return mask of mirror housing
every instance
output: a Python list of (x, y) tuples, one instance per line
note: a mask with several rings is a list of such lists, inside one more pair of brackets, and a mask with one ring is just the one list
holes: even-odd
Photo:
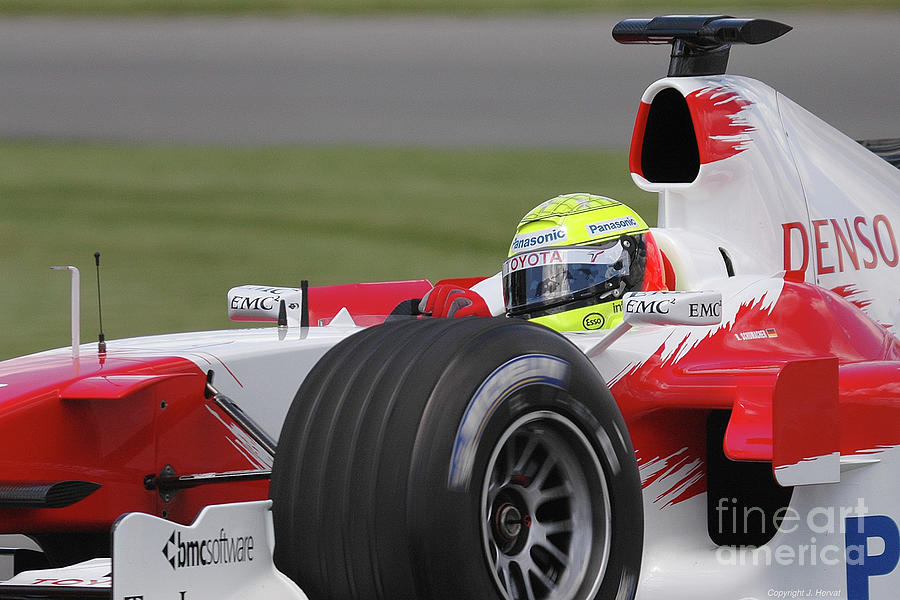
[(717, 291), (655, 291), (653, 292), (633, 292), (625, 294), (623, 298), (623, 308), (624, 322), (633, 325), (673, 325), (708, 326), (722, 323), (722, 293)]
[(228, 315), (231, 321), (254, 322), (268, 322), (275, 323), (279, 322), (279, 312), (282, 299), (285, 304), (287, 325), (296, 327), (300, 324), (302, 312), (302, 288), (253, 285), (244, 285), (230, 289), (228, 293)]
[(682, 326), (711, 326), (720, 324), (722, 320), (722, 294), (718, 291), (653, 291), (651, 292), (630, 292), (623, 295), (623, 321), (609, 332), (604, 338), (586, 352), (591, 359), (598, 356), (635, 325)]

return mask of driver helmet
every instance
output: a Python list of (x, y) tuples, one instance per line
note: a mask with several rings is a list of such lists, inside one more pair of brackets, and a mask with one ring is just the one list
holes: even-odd
[(646, 223), (634, 210), (613, 199), (585, 193), (560, 195), (539, 205), (524, 216), (518, 226), (502, 269), (502, 285), (507, 315), (536, 321), (559, 331), (608, 330), (622, 321), (622, 297), (627, 291), (666, 290), (662, 257)]

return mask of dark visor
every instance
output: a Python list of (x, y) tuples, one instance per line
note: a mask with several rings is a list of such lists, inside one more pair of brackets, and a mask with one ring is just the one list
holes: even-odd
[(620, 279), (628, 275), (631, 264), (631, 255), (618, 241), (615, 245), (606, 248), (590, 247), (553, 248), (517, 255), (509, 258), (503, 265), (503, 286), (507, 311), (512, 315), (575, 300), (583, 297), (596, 296), (619, 288)]

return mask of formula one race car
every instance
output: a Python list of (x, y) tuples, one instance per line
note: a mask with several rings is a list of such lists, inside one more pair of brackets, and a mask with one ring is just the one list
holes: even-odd
[[(768, 42), (790, 29), (772, 21), (705, 16), (622, 21), (613, 32), (619, 42), (672, 44), (669, 76), (650, 85), (641, 99), (630, 152), (631, 175), (640, 188), (659, 193), (659, 227), (651, 231), (664, 257), (666, 291), (637, 291), (624, 297), (623, 322), (613, 329), (561, 334), (527, 320), (507, 317), (450, 319), (409, 316), (432, 284), (418, 281), (289, 288), (244, 285), (229, 292), (231, 318), (273, 322), (272, 327), (127, 339), (74, 346), (0, 362), (0, 532), (28, 535), (41, 550), (12, 549), (14, 577), (0, 587), (0, 596), (233, 597), (432, 599), (755, 598), (794, 597), (889, 598), (900, 583), (897, 478), (900, 474), (900, 256), (894, 224), (900, 222), (900, 171), (882, 156), (846, 137), (759, 81), (724, 74), (731, 44)], [(453, 284), (474, 289), (501, 316), (503, 300), (498, 276)]]

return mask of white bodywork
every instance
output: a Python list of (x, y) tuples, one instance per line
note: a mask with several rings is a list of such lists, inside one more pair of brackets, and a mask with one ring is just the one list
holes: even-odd
[(701, 165), (699, 174), (692, 183), (651, 183), (635, 172), (632, 176), (639, 188), (659, 194), (658, 228), (653, 233), (675, 270), (678, 289), (701, 289), (727, 274), (718, 248), (724, 248), (732, 258), (735, 274), (770, 275), (784, 270), (805, 270), (805, 280), (828, 289), (854, 284), (853, 297), (875, 321), (891, 326), (896, 335), (900, 314), (900, 258), (896, 227), (900, 220), (900, 171), (787, 98), (759, 81), (737, 76), (667, 78), (650, 85), (641, 101), (649, 105), (661, 90), (676, 89), (685, 97), (694, 94), (733, 107), (732, 124), (735, 132), (730, 140), (739, 151), (727, 158)]
[(13, 586), (33, 595), (61, 593), (73, 594), (77, 590), (111, 590), (112, 598), (137, 600), (160, 598), (203, 600), (308, 600), (295, 583), (278, 571), (272, 561), (274, 541), (270, 501), (207, 506), (190, 526), (182, 526), (148, 514), (132, 513), (123, 516), (113, 527), (113, 558), (98, 558), (64, 568), (23, 572), (0, 584), (0, 597)]

